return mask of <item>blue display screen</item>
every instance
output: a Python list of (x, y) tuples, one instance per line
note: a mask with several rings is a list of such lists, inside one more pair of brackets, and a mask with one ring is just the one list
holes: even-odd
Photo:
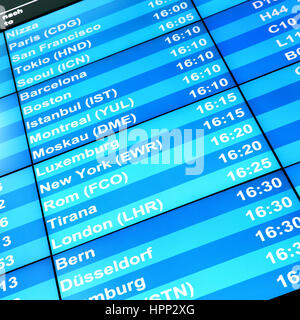
[[(272, 299), (300, 288), (300, 10), (298, 0), (138, 0), (66, 1), (62, 9), (56, 2), (47, 10), (42, 0), (17, 2), (15, 7), (0, 6), (0, 18), (5, 22), (0, 29), (0, 299), (13, 300), (251, 300)], [(29, 10), (30, 4), (43, 11), (21, 21), (22, 10)]]

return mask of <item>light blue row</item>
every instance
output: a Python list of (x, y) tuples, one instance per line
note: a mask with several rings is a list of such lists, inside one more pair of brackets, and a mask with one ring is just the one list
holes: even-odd
[(289, 176), (297, 191), (299, 196), (300, 196), (300, 163), (299, 161), (296, 165), (286, 168), (287, 173)]
[(251, 100), (279, 89), (286, 86), (290, 85), (300, 80), (300, 75), (296, 73), (296, 69), (300, 67), (300, 62), (293, 65), (285, 68), (250, 82), (245, 84), (241, 85), (241, 88), (245, 95), (248, 100)]
[[(291, 31), (288, 31), (275, 38), (277, 39), (271, 38), (257, 44), (238, 51), (226, 56), (226, 60), (229, 65), (231, 69), (235, 69), (251, 63), (261, 59), (266, 58), (271, 55), (283, 51), (283, 48), (278, 46), (276, 43), (276, 40), (282, 40), (283, 44), (287, 36), (291, 35)], [(284, 51), (295, 45), (295, 43), (290, 42), (284, 47)], [(294, 28), (292, 32), (295, 32)], [(214, 33), (213, 36), (214, 38)]]
[(3, 189), (1, 192), (2, 196), (6, 194), (23, 188), (32, 184), (34, 184), (34, 178), (32, 168), (28, 168), (17, 172), (13, 174), (0, 179), (0, 183), (2, 184)]
[(300, 158), (300, 140), (297, 140), (297, 141), (290, 143), (278, 148), (275, 150), (279, 158), (283, 165), (284, 166), (288, 166), (296, 163), (299, 162)]
[(2, 97), (10, 94), (14, 92), (15, 92), (15, 88), (14, 83), (12, 78), (11, 80), (10, 80), (3, 82), (0, 83), (0, 97)]
[[(50, 254), (48, 242), (46, 236), (45, 232), (45, 236), (39, 239), (29, 242), (17, 247), (10, 250), (5, 251), (0, 254), (0, 259), (12, 255), (15, 261), (13, 265), (5, 268), (7, 272), (23, 266), (30, 263), (44, 258), (49, 256)], [(22, 237), (22, 235), (19, 236)]]
[(0, 160), (7, 158), (16, 154), (17, 153), (28, 149), (28, 146), (26, 140), (25, 134), (20, 136), (6, 141), (7, 142), (0, 143)]
[[(0, 130), (4, 128), (17, 122), (22, 122), (20, 110), (19, 108), (13, 108), (2, 112), (0, 111)], [(22, 124), (21, 125), (22, 127)]]
[[(0, 56), (0, 70), (4, 70), (5, 69), (10, 68), (9, 60), (7, 55), (2, 55), (4, 56)], [(1, 46), (1, 42), (0, 44)], [(1, 51), (0, 53), (1, 55)]]
[(40, 283), (37, 285), (27, 288), (16, 293), (8, 296), (3, 299), (4, 300), (57, 300), (59, 299), (55, 280), (53, 275), (53, 279)]
[[(251, 8), (252, 11), (249, 10), (249, 15), (240, 19), (236, 20), (234, 16), (232, 22), (215, 29), (211, 30), (212, 35), (218, 43), (231, 39), (268, 24), (273, 20), (267, 19), (264, 21), (260, 18), (260, 14), (264, 14), (264, 11), (257, 12), (252, 6)], [(280, 4), (272, 6), (269, 10), (271, 12), (276, 9), (279, 11), (283, 4), (290, 10), (295, 4), (295, 0), (287, 0)], [(283, 19), (285, 17), (291, 14), (291, 12), (287, 12), (278, 16)], [(277, 19), (277, 16), (274, 17)]]
[(272, 108), (270, 105), (270, 111), (259, 115), (257, 118), (262, 125), (265, 132), (271, 131), (292, 123), (299, 119), (300, 121), (300, 114), (299, 101), (295, 101), (295, 102), (290, 103), (279, 108), (272, 110)]
[(4, 228), (1, 228), (1, 230), (0, 234), (6, 234), (13, 229), (21, 227), (36, 220), (41, 219), (42, 219), (42, 214), (38, 199), (22, 206), (17, 207), (17, 208), (5, 210), (6, 211), (2, 213), (2, 216), (4, 216), (8, 218), (8, 226)]

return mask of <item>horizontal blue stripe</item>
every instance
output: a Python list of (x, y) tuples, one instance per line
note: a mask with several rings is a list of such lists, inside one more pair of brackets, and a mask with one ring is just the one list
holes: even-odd
[[(253, 99), (248, 100), (249, 104), (256, 115), (259, 115), (270, 111), (270, 103), (272, 106), (272, 110), (295, 101), (300, 100), (300, 92), (298, 89), (300, 85), (300, 80), (292, 84), (273, 91), (264, 95), (258, 97)], [(253, 85), (254, 89), (256, 84), (255, 81), (252, 83), (248, 83)], [(247, 98), (247, 88), (244, 92)], [(243, 86), (242, 89), (243, 92)]]
[(23, 151), (17, 152), (17, 153), (13, 155), (0, 160), (0, 176), (11, 172), (25, 167), (31, 165), (31, 161), (29, 152), (27, 148)]
[(38, 199), (36, 187), (33, 180), (31, 185), (27, 185), (27, 186), (8, 193), (4, 195), (3, 195), (2, 199), (5, 200), (6, 206), (10, 208), (11, 209), (18, 207)]
[(4, 298), (4, 297), (18, 292), (27, 288), (32, 287), (41, 283), (42, 282), (52, 279), (54, 280), (54, 274), (50, 258), (49, 258), (21, 269), (6, 274), (6, 279), (10, 279), (12, 277), (16, 277), (18, 280), (18, 285), (14, 288), (9, 288), (6, 292), (0, 291), (0, 298)]
[[(265, 41), (269, 39), (276, 38), (280, 35), (285, 33), (290, 30), (294, 30), (292, 26), (288, 26), (288, 29), (282, 28), (276, 33), (269, 33), (269, 27), (274, 25), (278, 25), (282, 22), (282, 18), (275, 20), (270, 23), (251, 30), (247, 32), (222, 42), (218, 42), (218, 46), (224, 56), (232, 54), (241, 50), (247, 49), (249, 47)], [(291, 14), (285, 17), (287, 19), (294, 18), (295, 14)]]
[[(13, 95), (10, 95), (0, 99), (0, 108), (1, 112), (6, 112), (4, 111), (10, 110), (15, 108), (19, 108), (19, 104), (18, 102), (17, 95), (15, 94), (11, 94)], [(20, 114), (21, 116), (21, 113)]]
[(41, 218), (32, 222), (11, 230), (7, 233), (6, 234), (5, 229), (0, 233), (2, 238), (8, 235), (10, 236), (12, 243), (10, 246), (6, 247), (0, 246), (0, 254), (4, 254), (6, 250), (11, 250), (23, 245), (23, 244), (42, 238), (44, 238), (47, 243), (47, 241), (46, 234), (44, 224), (43, 225), (42, 212), (41, 214)]
[(272, 10), (272, 7), (278, 5), (278, 4), (283, 2), (283, 3), (287, 0), (277, 0), (277, 1), (267, 5), (267, 7), (263, 6), (257, 9), (254, 9), (253, 4), (252, 6), (253, 1), (247, 1), (247, 2), (235, 7), (231, 8), (230, 9), (208, 18), (205, 21), (209, 29), (212, 30), (219, 28), (225, 25), (246, 17), (250, 16), (249, 15), (258, 13), (264, 10), (268, 9)]
[(202, 297), (198, 300), (267, 300), (286, 294), (295, 290), (289, 282), (288, 287), (285, 288), (281, 283), (276, 281), (281, 274), (285, 276), (285, 280), (287, 274), (292, 271), (295, 266), (298, 262), (295, 262), (289, 265), (271, 272), (267, 273), (246, 281), (229, 287), (218, 291), (208, 295)]
[(300, 163), (286, 169), (288, 174), (295, 186), (299, 186), (300, 184)]
[[(266, 133), (268, 138), (272, 141), (272, 145), (276, 148), (278, 148), (289, 143), (299, 140), (300, 124), (300, 120), (299, 120), (292, 123), (275, 130), (270, 131)], [(286, 132), (289, 132), (293, 134), (282, 134)]]
[(3, 83), (7, 81), (12, 81), (13, 79), (12, 75), (11, 70), (10, 68), (7, 68), (0, 70), (1, 75), (0, 82), (1, 83)]
[[(267, 57), (253, 62), (232, 70), (233, 73), (239, 84), (255, 78), (267, 73), (288, 65), (292, 63), (300, 61), (300, 55), (295, 59), (291, 61), (288, 61), (282, 51), (271, 55)], [(296, 45), (289, 48), (289, 51), (297, 50), (300, 45)], [(226, 56), (225, 59), (226, 61)], [(230, 63), (229, 66), (230, 68)]]
[(21, 136), (25, 136), (24, 128), (21, 119), (19, 119), (19, 121), (3, 128), (1, 128), (0, 143), (6, 142), (17, 137)]

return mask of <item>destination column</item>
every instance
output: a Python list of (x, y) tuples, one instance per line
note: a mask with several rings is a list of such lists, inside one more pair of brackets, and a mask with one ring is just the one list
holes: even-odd
[(52, 262), (50, 256), (49, 247), (34, 176), (20, 109), (11, 71), (3, 34), (0, 33), (0, 70), (1, 74), (0, 87), (0, 206), (0, 299), (57, 299), (58, 295)]

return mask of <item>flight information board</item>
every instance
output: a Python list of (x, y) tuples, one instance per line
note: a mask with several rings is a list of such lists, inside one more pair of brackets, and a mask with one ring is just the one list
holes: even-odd
[(297, 0), (147, 0), (57, 1), (4, 1), (0, 11), (1, 30), (0, 43), (0, 300), (175, 300), (272, 299), (300, 288), (300, 4)]

